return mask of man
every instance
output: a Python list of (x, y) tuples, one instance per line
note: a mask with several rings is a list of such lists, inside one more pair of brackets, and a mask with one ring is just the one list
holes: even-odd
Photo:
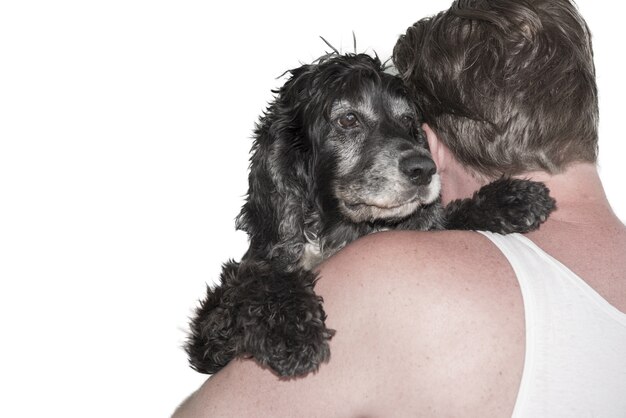
[(338, 331), (331, 342), (332, 359), (317, 372), (301, 379), (281, 380), (251, 360), (236, 360), (210, 379), (177, 411), (176, 417), (303, 417), (402, 416), (527, 417), (626, 417), (626, 228), (614, 215), (606, 199), (595, 165), (597, 153), (597, 97), (590, 39), (586, 25), (569, 0), (459, 0), (447, 11), (414, 24), (399, 41), (394, 51), (394, 61), (410, 89), (415, 93), (426, 119), (425, 130), (442, 182), (443, 203), (466, 196), (503, 174), (546, 182), (559, 207), (540, 229), (523, 237), (453, 231), (380, 233), (360, 239), (322, 264), (316, 292), (324, 297), (328, 326)]

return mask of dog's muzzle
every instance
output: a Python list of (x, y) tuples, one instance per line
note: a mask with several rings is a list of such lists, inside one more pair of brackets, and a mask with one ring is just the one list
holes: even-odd
[[(390, 183), (387, 188), (382, 189), (379, 193), (363, 193), (358, 196), (351, 195), (343, 198), (339, 195), (339, 206), (341, 211), (354, 222), (370, 222), (378, 220), (401, 219), (408, 217), (420, 207), (433, 203), (439, 197), (440, 189), (440, 179), (437, 173), (428, 168), (428, 164), (424, 164), (422, 168), (418, 168), (414, 165), (409, 165), (408, 174), (403, 174), (407, 177), (402, 186)], [(419, 170), (425, 170), (423, 175), (416, 172)]]
[(372, 222), (378, 220), (389, 220), (406, 218), (420, 207), (434, 202), (439, 197), (440, 185), (435, 164), (428, 149), (403, 138), (391, 138), (381, 137), (376, 146), (368, 149), (363, 155), (361, 164), (353, 166), (349, 172), (335, 179), (334, 190), (342, 213), (354, 222)]

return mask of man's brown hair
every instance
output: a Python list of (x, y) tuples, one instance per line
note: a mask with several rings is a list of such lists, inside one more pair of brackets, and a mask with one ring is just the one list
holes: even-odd
[(598, 101), (590, 33), (576, 7), (569, 0), (456, 0), (448, 10), (417, 22), (398, 40), (393, 52), (395, 66), (417, 100), (426, 121), (460, 161), (487, 175), (514, 174), (532, 170), (545, 170), (551, 173), (561, 172), (571, 161), (595, 162), (597, 158)]

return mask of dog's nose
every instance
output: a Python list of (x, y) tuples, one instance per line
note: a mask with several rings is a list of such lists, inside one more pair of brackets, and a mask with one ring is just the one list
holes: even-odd
[(431, 158), (415, 154), (411, 154), (402, 158), (399, 163), (400, 171), (405, 175), (406, 175), (411, 182), (416, 185), (424, 185), (429, 183), (436, 170), (436, 166)]

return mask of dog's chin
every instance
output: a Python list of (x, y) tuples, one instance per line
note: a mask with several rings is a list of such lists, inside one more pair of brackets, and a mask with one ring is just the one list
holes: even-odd
[(381, 206), (364, 203), (349, 203), (342, 201), (340, 203), (340, 208), (345, 215), (355, 223), (366, 222), (381, 220), (402, 219), (407, 217), (417, 210), (423, 203), (417, 198), (403, 203), (396, 206)]

